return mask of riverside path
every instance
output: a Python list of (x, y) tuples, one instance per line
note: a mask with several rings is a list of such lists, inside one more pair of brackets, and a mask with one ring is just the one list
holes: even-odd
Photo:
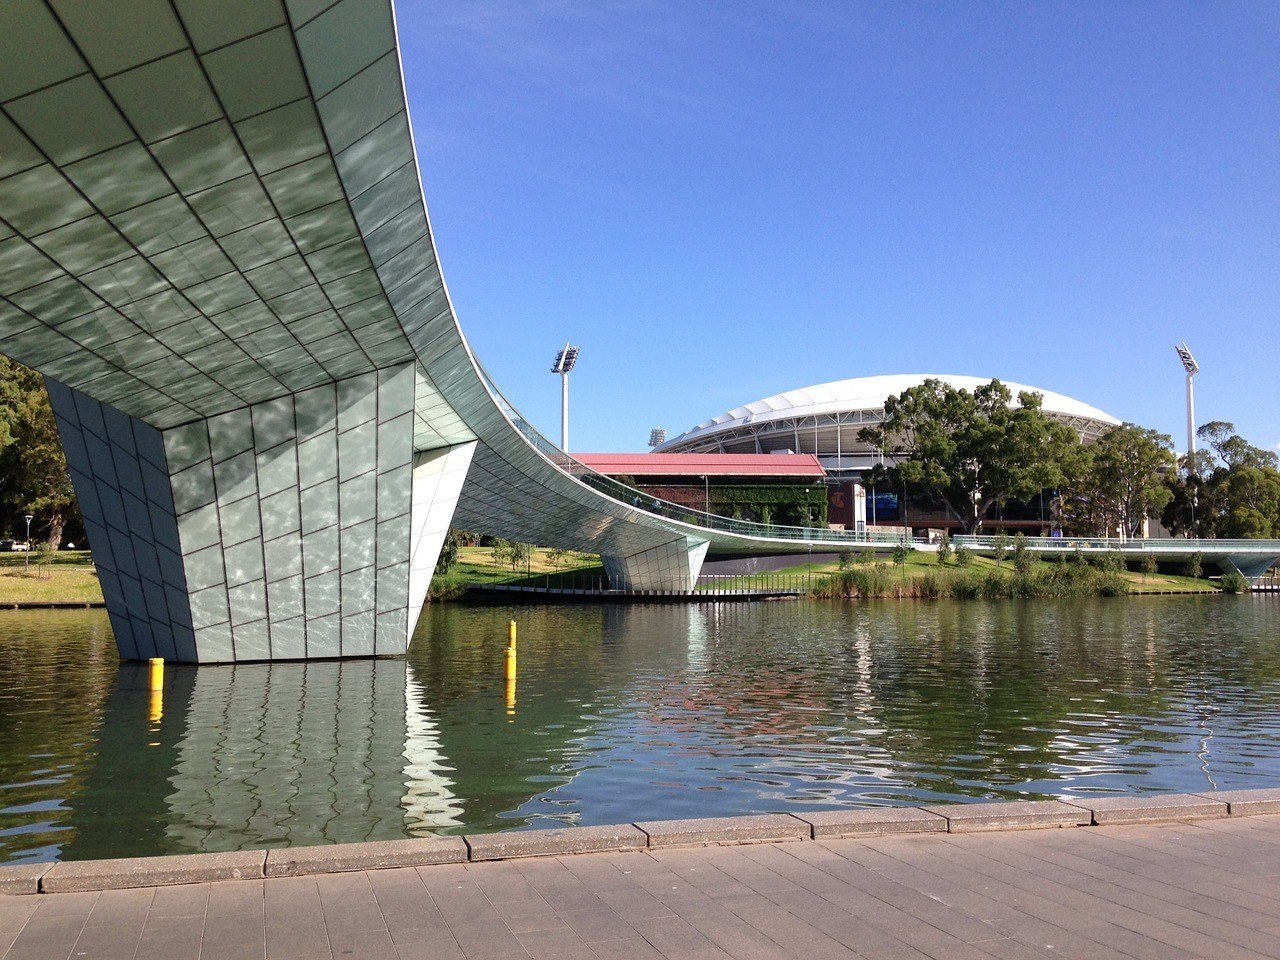
[[(752, 835), (765, 817), (639, 825), (648, 835), (641, 850), (532, 856), (539, 843), (507, 833), (467, 839), (468, 862), (358, 870), (314, 874), (0, 897), (0, 957), (11, 960), (94, 957), (157, 960), (244, 958), (444, 960), (758, 960), (1069, 958), (1280, 958), (1280, 815), (1163, 820), (1213, 814), (1200, 797), (1103, 801), (1080, 821), (1104, 824), (1096, 829), (1007, 830), (1016, 823), (1072, 825), (1057, 801), (932, 808), (950, 831), (702, 846), (663, 845), (669, 840)], [(66, 864), (54, 888), (113, 884), (112, 869), (141, 861), (112, 861), (117, 867)], [(884, 826), (928, 823), (919, 810), (880, 811)], [(309, 854), (295, 852), (277, 861), (284, 869), (305, 869)], [(342, 868), (341, 859), (377, 845), (352, 845), (328, 866)], [(256, 851), (257, 864), (269, 873), (273, 858)], [(309, 863), (320, 869), (326, 857), (319, 851)], [(474, 862), (489, 855), (513, 858)]]

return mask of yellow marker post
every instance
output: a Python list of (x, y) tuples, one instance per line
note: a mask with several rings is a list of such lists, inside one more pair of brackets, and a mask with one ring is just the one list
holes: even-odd
[(163, 686), (164, 660), (160, 658), (150, 658), (149, 663), (149, 684), (150, 688), (149, 711), (149, 723), (159, 723), (162, 718), (163, 708)]
[(506, 650), (506, 705), (508, 714), (513, 714), (516, 700), (517, 658), (517, 623), (512, 619), (509, 623), (508, 642)]

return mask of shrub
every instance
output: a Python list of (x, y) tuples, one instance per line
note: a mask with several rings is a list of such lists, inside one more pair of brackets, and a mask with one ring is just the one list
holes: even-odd
[(843, 571), (851, 569), (858, 561), (857, 556), (852, 549), (847, 549), (840, 552), (839, 557), (839, 569)]
[(1033, 564), (1033, 558), (1027, 547), (1026, 537), (1020, 532), (1015, 537), (1013, 543), (1013, 560), (1015, 571), (1024, 575), (1030, 572)]
[(1199, 552), (1195, 552), (1190, 557), (1185, 564), (1183, 568), (1184, 575), (1190, 578), (1198, 579), (1202, 577), (1203, 573), (1203, 554)]
[(967, 567), (971, 564), (973, 556), (971, 551), (967, 547), (960, 545), (955, 548), (954, 553), (955, 564), (959, 567), (963, 568)]
[(1233, 571), (1222, 576), (1219, 582), (1220, 587), (1225, 593), (1236, 594), (1249, 592), (1250, 586), (1246, 578), (1238, 572)]
[(944, 531), (937, 543), (937, 561), (940, 565), (946, 564), (951, 557), (952, 553), (951, 539), (948, 533)]

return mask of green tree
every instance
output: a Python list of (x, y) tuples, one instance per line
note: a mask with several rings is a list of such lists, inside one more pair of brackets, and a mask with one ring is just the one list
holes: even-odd
[(1188, 559), (1184, 566), (1183, 571), (1184, 575), (1191, 578), (1198, 579), (1202, 577), (1203, 573), (1203, 554), (1199, 552), (1194, 552)]
[(950, 535), (945, 530), (940, 537), (937, 544), (937, 561), (940, 565), (945, 564), (949, 561), (952, 555), (952, 551)]
[(994, 537), (992, 542), (993, 556), (999, 568), (1002, 565), (1010, 544), (1010, 539), (1005, 533), (1001, 532)]
[(949, 514), (967, 534), (974, 531), (998, 502), (1026, 500), (1044, 489), (1061, 487), (1081, 446), (1076, 432), (1043, 413), (1040, 394), (1022, 392), (1014, 403), (1010, 390), (997, 379), (978, 387), (971, 393), (936, 379), (930, 379), (886, 400), (884, 421), (878, 426), (861, 429), (859, 438), (879, 449), (894, 451), (896, 463), (893, 467), (876, 466), (868, 479), (869, 484), (896, 490), (905, 486), (921, 491), (944, 504)]
[(512, 543), (502, 538), (494, 538), (491, 544), (490, 549), (491, 557), (494, 564), (501, 565), (511, 563), (514, 570), (514, 561), (511, 559), (512, 555)]
[(533, 545), (528, 543), (518, 542), (512, 542), (509, 546), (508, 559), (514, 573), (521, 564), (527, 565), (532, 557)]
[(1224, 513), (1218, 525), (1219, 536), (1229, 538), (1280, 538), (1280, 471), (1256, 466), (1241, 466), (1229, 469), (1223, 482), (1224, 494)]
[(955, 564), (959, 567), (963, 568), (967, 567), (971, 564), (973, 556), (971, 550), (962, 544), (955, 547), (954, 554)]
[(1143, 573), (1144, 579), (1148, 579), (1158, 572), (1158, 562), (1154, 553), (1148, 552), (1143, 555), (1140, 565), (1141, 572)]
[(1183, 457), (1178, 475), (1167, 480), (1171, 496), (1162, 516), (1165, 525), (1175, 533), (1208, 537), (1270, 538), (1280, 535), (1280, 469), (1276, 453), (1256, 447), (1235, 433), (1234, 425), (1225, 421), (1214, 421), (1201, 426), (1197, 433), (1206, 448), (1198, 452), (1193, 462)]
[(447, 573), (457, 564), (459, 552), (459, 535), (457, 531), (450, 529), (443, 543), (435, 568), (434, 573), (438, 575)]
[(897, 545), (893, 550), (891, 554), (892, 562), (900, 567), (905, 577), (905, 569), (908, 553), (908, 548), (903, 545)]
[(28, 368), (0, 357), (0, 396), (4, 401), (0, 419), (0, 505), (5, 517), (5, 525), (17, 530), (25, 530), (25, 524), (17, 525), (21, 515), (29, 512), (36, 517), (32, 533), (39, 533), (55, 550), (61, 545), (64, 529), (71, 520), (78, 519), (78, 510), (55, 420), (41, 376)]
[(1107, 432), (1092, 447), (1086, 488), (1077, 492), (1098, 507), (1097, 515), (1103, 522), (1103, 533), (1122, 528), (1126, 536), (1137, 536), (1147, 516), (1159, 515), (1172, 496), (1165, 478), (1175, 465), (1171, 439), (1166, 435), (1130, 424), (1124, 424)]
[(1024, 534), (1019, 531), (1013, 539), (1013, 563), (1015, 571), (1020, 574), (1024, 575), (1030, 572), (1033, 562), (1033, 558), (1028, 548), (1027, 540)]

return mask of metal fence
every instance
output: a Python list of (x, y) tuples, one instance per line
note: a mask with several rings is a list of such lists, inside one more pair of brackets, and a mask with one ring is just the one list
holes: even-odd
[(743, 575), (705, 575), (699, 577), (695, 589), (696, 593), (722, 596), (771, 594), (776, 595), (797, 595), (807, 593), (812, 586), (813, 577), (805, 573), (762, 573)]
[[(1025, 537), (1023, 543), (1030, 549), (1070, 552), (1079, 549), (1088, 551), (1117, 550), (1127, 552), (1213, 552), (1218, 553), (1234, 551), (1261, 553), (1277, 550), (1277, 541), (1240, 539), (1174, 539), (1083, 537)], [(963, 546), (970, 549), (994, 549), (1002, 545), (1007, 550), (1012, 550), (1016, 539), (1008, 536), (958, 535), (951, 538), (952, 546)]]

